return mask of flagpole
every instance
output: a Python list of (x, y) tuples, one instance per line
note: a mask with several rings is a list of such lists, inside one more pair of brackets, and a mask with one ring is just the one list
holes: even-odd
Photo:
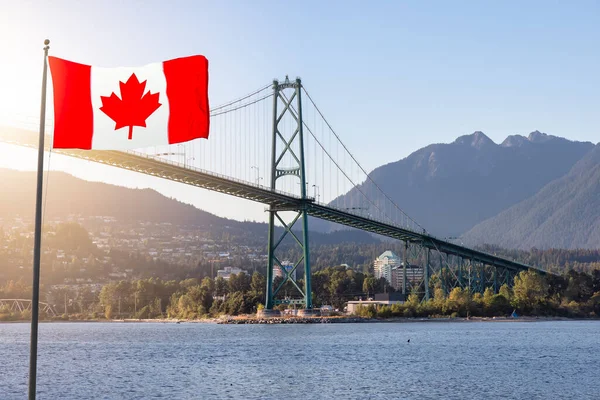
[(42, 214), (43, 176), (44, 146), (45, 130), (46, 98), (47, 74), (47, 59), (50, 41), (47, 38), (44, 42), (44, 60), (42, 84), (38, 156), (37, 179), (34, 244), (33, 267), (32, 304), (30, 350), (29, 391), (29, 400), (35, 400), (36, 394), (37, 358), (38, 336), (39, 302), (40, 275)]

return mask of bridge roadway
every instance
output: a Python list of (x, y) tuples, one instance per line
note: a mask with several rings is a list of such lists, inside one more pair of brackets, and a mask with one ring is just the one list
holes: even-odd
[[(535, 269), (542, 273), (546, 271), (525, 264), (446, 241), (424, 232), (418, 232), (382, 221), (358, 215), (315, 202), (313, 198), (305, 199), (286, 193), (246, 182), (203, 170), (188, 167), (184, 168), (178, 163), (158, 159), (152, 156), (131, 151), (103, 151), (68, 149), (52, 149), (55, 153), (117, 167), (198, 187), (266, 204), (278, 210), (287, 210), (294, 211), (306, 208), (308, 215), (391, 238), (420, 244), (430, 249), (488, 265), (515, 271)], [(0, 142), (27, 147), (38, 148), (38, 133), (26, 130), (0, 127)], [(49, 149), (50, 138), (46, 137), (46, 149)]]

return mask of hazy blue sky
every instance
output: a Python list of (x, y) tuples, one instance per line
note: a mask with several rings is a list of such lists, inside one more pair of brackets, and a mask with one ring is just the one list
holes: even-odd
[[(451, 142), (458, 136), (480, 130), (499, 143), (509, 134), (527, 134), (535, 129), (576, 140), (599, 141), (600, 111), (600, 3), (596, 1), (499, 1), (293, 1), (49, 1), (45, 2), (0, 0), (0, 125), (4, 116), (18, 114), (33, 121), (38, 114), (43, 38), (51, 38), (51, 54), (95, 66), (133, 66), (198, 53), (210, 59), (210, 103), (219, 104), (283, 76), (299, 76), (351, 150), (368, 169), (402, 158), (430, 142)], [(150, 186), (215, 212), (220, 208), (211, 201), (198, 201), (197, 191), (143, 177), (121, 175), (71, 162), (52, 161), (54, 167), (75, 171), (79, 176), (129, 185)], [(247, 216), (262, 216), (263, 207), (252, 206)], [(23, 153), (23, 160), (33, 161), (34, 157)], [(230, 214), (240, 219), (247, 214)]]

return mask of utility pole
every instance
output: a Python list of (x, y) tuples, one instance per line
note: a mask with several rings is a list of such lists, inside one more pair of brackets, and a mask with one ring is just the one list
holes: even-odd
[(64, 314), (67, 315), (67, 292), (65, 292), (64, 297)]
[(260, 172), (259, 167), (255, 166), (251, 166), (250, 168), (252, 169), (256, 169), (257, 173), (256, 182), (257, 187), (260, 183), (260, 180), (263, 178), (260, 176)]

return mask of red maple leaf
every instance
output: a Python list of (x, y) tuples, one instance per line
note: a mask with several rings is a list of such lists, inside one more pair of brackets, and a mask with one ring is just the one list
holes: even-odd
[(102, 104), (101, 110), (116, 123), (115, 130), (125, 127), (129, 127), (129, 133), (128, 140), (132, 139), (133, 126), (146, 127), (146, 119), (158, 109), (161, 105), (159, 102), (159, 93), (151, 94), (149, 90), (145, 95), (144, 92), (147, 80), (140, 84), (134, 72), (129, 78), (126, 83), (119, 82), (122, 99), (113, 92), (109, 97), (101, 96)]

